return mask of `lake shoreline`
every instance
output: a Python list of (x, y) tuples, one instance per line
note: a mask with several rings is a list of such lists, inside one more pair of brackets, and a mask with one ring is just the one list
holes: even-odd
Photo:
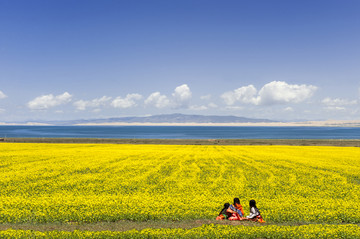
[(170, 145), (279, 145), (302, 146), (330, 146), (353, 147), (360, 147), (360, 139), (141, 139), (105, 138), (0, 138), (0, 143), (63, 143), (86, 144), (147, 144)]

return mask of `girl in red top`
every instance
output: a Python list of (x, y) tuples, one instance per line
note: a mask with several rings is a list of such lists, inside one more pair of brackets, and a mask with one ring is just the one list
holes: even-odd
[(244, 212), (242, 206), (241, 206), (239, 198), (234, 198), (234, 204), (230, 205), (228, 209), (227, 208), (227, 212), (231, 213), (232, 215), (233, 216), (229, 217), (229, 220), (242, 220), (246, 219), (242, 216), (244, 216)]

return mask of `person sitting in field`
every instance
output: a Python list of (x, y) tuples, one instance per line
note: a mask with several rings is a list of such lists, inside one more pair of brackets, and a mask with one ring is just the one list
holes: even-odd
[(247, 217), (246, 215), (247, 220), (256, 221), (261, 223), (265, 222), (262, 217), (259, 210), (256, 206), (256, 204), (255, 200), (250, 200), (249, 203), (250, 209), (250, 213)]
[(242, 220), (246, 218), (243, 218), (244, 214), (244, 212), (242, 206), (241, 206), (239, 198), (234, 198), (234, 204), (230, 205), (228, 209), (227, 208), (227, 212), (233, 214), (227, 219), (232, 220)]
[(228, 209), (230, 205), (229, 203), (225, 203), (224, 206), (224, 207), (220, 212), (216, 219), (217, 220), (221, 220), (228, 219), (232, 214), (228, 212), (227, 213), (227, 209)]

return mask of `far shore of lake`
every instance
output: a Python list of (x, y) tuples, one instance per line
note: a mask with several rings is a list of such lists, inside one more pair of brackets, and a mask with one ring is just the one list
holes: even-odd
[(360, 139), (132, 139), (110, 138), (0, 138), (0, 143), (52, 143), (95, 144), (141, 144), (176, 145), (278, 145), (301, 146), (327, 146), (350, 147), (360, 147)]
[[(73, 126), (252, 126), (275, 127), (330, 127), (360, 127), (360, 120), (326, 120), (322, 121), (313, 121), (291, 122), (254, 122), (232, 123), (190, 123), (192, 122), (184, 123), (167, 123), (135, 122), (130, 123), (128, 122), (109, 122), (97, 123), (93, 122), (76, 124)], [(55, 126), (57, 125), (37, 122), (13, 123), (10, 123), (0, 122), (0, 126)]]
[(328, 120), (324, 121), (314, 121), (292, 122), (255, 122), (233, 123), (135, 123), (119, 122), (97, 123), (89, 123), (77, 124), (77, 126), (253, 126), (276, 127), (303, 127), (307, 126), (312, 127), (360, 127), (360, 120)]

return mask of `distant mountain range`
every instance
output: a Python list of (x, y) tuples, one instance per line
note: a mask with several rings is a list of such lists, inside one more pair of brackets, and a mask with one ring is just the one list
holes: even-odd
[(86, 119), (62, 121), (37, 121), (39, 120), (23, 122), (0, 122), (0, 126), (13, 125), (44, 126), (44, 125), (65, 126), (88, 125), (114, 125), (112, 126), (121, 125), (195, 125), (224, 126), (228, 125), (249, 126), (291, 126), (295, 127), (302, 126), (315, 126), (322, 127), (320, 126), (331, 127), (360, 127), (360, 120), (331, 120), (309, 121), (306, 120), (289, 122), (277, 121), (266, 119), (258, 119), (234, 116), (223, 116), (209, 115), (211, 116), (201, 115), (171, 114), (164, 114), (160, 115), (139, 117), (122, 117), (98, 119)]
[(159, 123), (159, 124), (170, 123), (170, 124), (177, 123), (194, 123), (198, 124), (205, 123), (263, 123), (277, 122), (272, 120), (264, 119), (256, 119), (243, 117), (231, 116), (214, 116), (196, 115), (174, 114), (164, 114), (160, 115), (149, 116), (139, 117), (123, 117), (100, 119), (79, 120), (63, 121), (57, 121), (45, 122), (52, 125), (68, 125), (91, 124), (95, 124), (118, 123), (133, 123), (131, 124), (139, 123), (143, 124), (148, 123), (154, 124)]

